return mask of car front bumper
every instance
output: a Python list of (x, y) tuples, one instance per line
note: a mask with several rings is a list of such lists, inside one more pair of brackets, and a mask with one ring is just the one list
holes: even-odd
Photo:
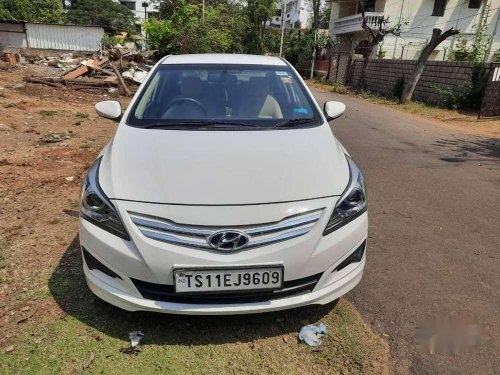
[[(229, 254), (221, 254), (200, 249), (191, 249), (145, 238), (129, 219), (128, 213), (146, 209), (133, 203), (120, 203), (121, 214), (132, 240), (125, 241), (80, 218), (80, 242), (82, 249), (104, 267), (100, 268), (84, 260), (84, 271), (88, 285), (95, 295), (112, 304), (128, 311), (152, 311), (168, 313), (209, 315), (224, 314), (245, 314), (288, 309), (313, 304), (326, 304), (337, 299), (355, 287), (361, 279), (366, 261), (366, 245), (368, 226), (367, 212), (329, 235), (322, 235), (336, 200), (331, 199), (296, 203), (297, 209), (312, 210), (324, 207), (323, 215), (308, 234), (297, 238), (270, 245)], [(198, 267), (207, 266), (225, 268), (247, 266), (278, 265), (283, 265), (285, 285), (298, 285), (297, 281), (315, 279), (314, 284), (308, 288), (303, 288), (293, 293), (285, 293), (267, 298), (229, 300), (223, 296), (220, 300), (191, 299), (175, 293), (173, 286), (173, 269), (181, 267)], [(245, 209), (245, 215), (255, 222), (273, 222), (275, 217), (283, 217), (291, 209), (289, 205)], [(233, 208), (206, 207), (195, 210), (201, 218), (230, 217), (234, 213)], [(364, 257), (345, 266), (346, 260), (362, 247)], [(168, 207), (169, 216), (185, 215), (186, 207)], [(140, 284), (161, 289), (158, 294), (146, 293)], [(153, 212), (155, 206), (147, 213), (159, 216), (167, 209), (161, 206), (162, 213)]]
[(225, 315), (258, 313), (276, 311), (316, 304), (322, 305), (327, 304), (341, 297), (355, 287), (361, 281), (366, 259), (366, 254), (361, 261), (348, 266), (349, 271), (341, 277), (321, 288), (317, 288), (306, 294), (261, 302), (248, 303), (206, 304), (190, 304), (149, 300), (126, 292), (109, 282), (110, 277), (99, 271), (91, 271), (84, 263), (84, 270), (88, 286), (93, 293), (106, 302), (128, 311), (145, 311), (192, 315)]

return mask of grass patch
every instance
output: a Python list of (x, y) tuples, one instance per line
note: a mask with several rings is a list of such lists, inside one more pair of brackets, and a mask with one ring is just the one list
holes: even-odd
[[(282, 324), (277, 323), (275, 314), (241, 317), (181, 317), (139, 313), (127, 314), (99, 302), (91, 305), (96, 311), (88, 311), (90, 322), (72, 315), (44, 326), (30, 327), (16, 340), (14, 353), (0, 353), (0, 373), (5, 374), (32, 374), (74, 373), (81, 371), (89, 359), (93, 357), (88, 370), (92, 373), (119, 374), (127, 373), (206, 374), (240, 373), (253, 374), (304, 374), (313, 369), (315, 374), (348, 373), (352, 374), (381, 373), (386, 361), (386, 346), (381, 340), (373, 338), (349, 303), (341, 303), (331, 312), (325, 311), (321, 319), (327, 326), (329, 331), (321, 347), (313, 349), (297, 341), (297, 332), (302, 324), (297, 320), (309, 315), (306, 310), (298, 314), (291, 312), (280, 314), (288, 319)], [(121, 354), (120, 349), (128, 346), (128, 332), (139, 328), (146, 334), (140, 346), (141, 352), (136, 356)], [(100, 311), (108, 314), (104, 316), (92, 316)]]
[(43, 116), (46, 117), (50, 117), (55, 116), (58, 112), (59, 111), (51, 110), (40, 110), (38, 113)]
[(89, 114), (84, 112), (77, 112), (75, 115), (76, 118), (83, 119), (87, 119), (89, 118)]
[(454, 110), (450, 110), (429, 104), (416, 102), (410, 102), (406, 104), (400, 104), (396, 98), (392, 97), (393, 98), (366, 91), (356, 92), (345, 86), (340, 84), (333, 84), (319, 80), (310, 80), (306, 83), (312, 87), (313, 87), (340, 94), (346, 94), (362, 98), (374, 103), (390, 106), (401, 111), (443, 121), (456, 121), (479, 122), (477, 119), (477, 113), (473, 112), (467, 113), (462, 112), (460, 113)]
[(79, 200), (75, 199), (68, 199), (68, 203), (70, 208), (73, 209), (79, 209)]
[(16, 300), (22, 302), (31, 302), (39, 300), (45, 299), (51, 296), (51, 295), (48, 288), (46, 287), (41, 287), (43, 288), (38, 288), (30, 289), (24, 292), (24, 291), (17, 294), (16, 295)]
[(0, 237), (0, 269), (2, 269), (6, 267), (7, 256), (6, 255), (12, 245), (12, 242), (10, 238), (6, 237)]
[(73, 123), (73, 126), (80, 126), (82, 123), (82, 121), (77, 121)]
[[(51, 276), (48, 285), (49, 292), (61, 308), (68, 315), (64, 318), (42, 324), (29, 322), (23, 326), (21, 334), (11, 343), (15, 349), (12, 353), (0, 352), (0, 374), (30, 374), (79, 373), (90, 363), (86, 371), (97, 374), (151, 373), (178, 374), (227, 374), (234, 373), (257, 374), (304, 374), (312, 371), (317, 374), (347, 373), (352, 374), (375, 373), (387, 373), (388, 353), (387, 344), (369, 330), (350, 303), (342, 300), (333, 310), (332, 306), (314, 306), (282, 312), (243, 316), (211, 316), (205, 317), (168, 315), (148, 313), (131, 313), (120, 310), (97, 299), (86, 287), (81, 265), (80, 251), (76, 239), (69, 247)], [(297, 334), (303, 324), (324, 322), (329, 330), (321, 347), (313, 349), (297, 341)], [(129, 346), (128, 333), (140, 329), (145, 335), (140, 346), (141, 351), (137, 356), (120, 353), (120, 349)]]
[(11, 108), (15, 106), (13, 103), (4, 103), (3, 106), (3, 108)]

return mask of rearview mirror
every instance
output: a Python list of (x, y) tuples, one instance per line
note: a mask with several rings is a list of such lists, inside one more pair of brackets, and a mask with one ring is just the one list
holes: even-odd
[(335, 119), (343, 115), (346, 109), (346, 105), (344, 103), (337, 101), (329, 101), (324, 104), (324, 113), (327, 119), (327, 121), (330, 121)]
[(102, 117), (117, 121), (121, 118), (122, 114), (122, 110), (121, 105), (118, 101), (114, 101), (108, 100), (110, 101), (103, 101), (96, 103), (95, 108), (98, 115)]

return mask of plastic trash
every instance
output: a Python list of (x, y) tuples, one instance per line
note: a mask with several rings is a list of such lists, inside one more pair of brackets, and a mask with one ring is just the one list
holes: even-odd
[(144, 336), (144, 334), (140, 331), (134, 331), (129, 333), (129, 338), (131, 342), (131, 346), (132, 348), (138, 346), (140, 342), (140, 341)]
[(302, 327), (299, 333), (299, 339), (305, 343), (310, 346), (320, 346), (322, 343), (322, 339), (327, 331), (326, 326), (322, 323), (318, 326), (312, 324)]

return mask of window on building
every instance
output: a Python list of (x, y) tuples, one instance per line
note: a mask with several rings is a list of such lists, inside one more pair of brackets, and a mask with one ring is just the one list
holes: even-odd
[(136, 10), (136, 5), (135, 1), (120, 1), (120, 4), (127, 7), (130, 10)]
[(444, 15), (446, 4), (446, 0), (434, 0), (434, 6), (432, 14), (432, 16), (439, 16), (439, 17)]
[(468, 7), (472, 9), (479, 9), (481, 5), (482, 1), (483, 0), (469, 0), (469, 4)]
[[(374, 12), (375, 10), (375, 6), (376, 0), (364, 0), (364, 8), (365, 12)], [(359, 3), (357, 3), (357, 9), (359, 14), (362, 13), (362, 5)]]

